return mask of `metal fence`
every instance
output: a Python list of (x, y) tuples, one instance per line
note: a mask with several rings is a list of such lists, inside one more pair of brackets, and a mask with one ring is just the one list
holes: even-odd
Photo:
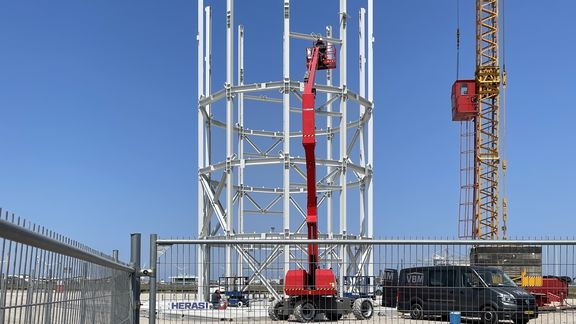
[[(136, 323), (139, 304), (137, 291), (139, 286), (135, 276), (139, 258), (132, 259), (135, 263), (130, 266), (118, 261), (116, 252), (113, 258), (70, 239), (20, 218), (0, 209), (0, 264), (1, 268), (0, 289), (0, 323), (46, 324), (95, 323)], [(133, 236), (133, 246), (139, 244), (139, 234)], [(139, 253), (139, 248), (134, 251)]]
[[(152, 234), (150, 251), (151, 281), (143, 284), (143, 304), (141, 314), (149, 318), (149, 323), (201, 323), (217, 321), (276, 323), (300, 321), (323, 321), (336, 320), (348, 322), (415, 323), (448, 322), (452, 317), (453, 323), (576, 323), (576, 297), (573, 291), (572, 278), (576, 276), (576, 240), (465, 241), (461, 240), (350, 240), (312, 241), (318, 244), (321, 257), (320, 268), (334, 270), (338, 297), (351, 303), (343, 316), (312, 298), (303, 298), (279, 313), (274, 311), (275, 299), (290, 304), (285, 291), (283, 246), (289, 245), (291, 254), (297, 261), (290, 265), (291, 269), (307, 269), (307, 240), (254, 240), (250, 241), (159, 239)], [(342, 261), (356, 259), (342, 256), (353, 254), (359, 251), (368, 251), (374, 255), (374, 263), (363, 268)], [(353, 306), (367, 300), (373, 305), (373, 312), (362, 318)], [(231, 267), (226, 266), (225, 246), (230, 245), (236, 253)], [(199, 277), (197, 268), (208, 252), (212, 261), (203, 267), (204, 275)], [(212, 297), (217, 288), (221, 292), (219, 301)], [(307, 308), (307, 314), (295, 314)], [(313, 312), (309, 306), (305, 302), (312, 302)], [(228, 269), (233, 268), (232, 273), (224, 273)]]

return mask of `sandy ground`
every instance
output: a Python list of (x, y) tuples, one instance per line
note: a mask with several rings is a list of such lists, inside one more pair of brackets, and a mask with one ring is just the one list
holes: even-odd
[[(237, 308), (230, 307), (225, 310), (205, 310), (183, 311), (179, 313), (175, 313), (167, 309), (159, 311), (156, 321), (157, 324), (176, 323), (204, 323), (227, 322), (256, 323), (271, 323), (278, 324), (289, 323), (291, 324), (298, 323), (291, 318), (287, 321), (273, 321), (268, 317), (267, 310), (268, 300), (260, 299), (262, 300), (253, 300), (251, 307)], [(433, 318), (422, 320), (412, 320), (401, 314), (392, 308), (385, 308), (380, 306), (376, 306), (374, 316), (369, 320), (360, 321), (356, 319), (352, 313), (344, 317), (339, 323), (390, 323), (414, 324), (421, 323), (431, 324), (434, 323), (448, 323), (446, 322), (441, 322), (439, 318)], [(528, 322), (535, 324), (539, 323), (546, 324), (576, 324), (576, 310), (564, 310), (560, 311), (541, 313), (538, 318)], [(148, 297), (143, 294), (142, 299), (144, 303), (142, 310), (143, 315), (140, 320), (140, 324), (148, 324), (149, 320), (147, 310), (147, 301)], [(461, 323), (480, 324), (480, 320), (468, 319), (463, 319)], [(163, 296), (158, 296), (165, 302), (172, 297), (167, 295)], [(327, 320), (318, 318), (319, 322), (330, 323)], [(513, 323), (510, 321), (503, 321), (500, 323)], [(189, 298), (194, 296), (185, 296)]]
[[(225, 322), (291, 324), (297, 323), (292, 318), (287, 321), (272, 321), (267, 314), (268, 301), (264, 299), (251, 299), (251, 307), (236, 308), (230, 307), (225, 310), (205, 310), (183, 311), (175, 313), (164, 306), (160, 308), (156, 321), (157, 324), (178, 323), (208, 323)], [(4, 314), (4, 324), (18, 324), (22, 323), (31, 324), (42, 323), (47, 310), (45, 306), (48, 300), (43, 296), (36, 296), (30, 301), (23, 290), (15, 294), (6, 294), (6, 308), (0, 308), (0, 318)], [(339, 323), (406, 323), (414, 324), (423, 323), (441, 323), (438, 318), (425, 320), (412, 320), (398, 313), (395, 309), (376, 306), (374, 315), (371, 319), (363, 321), (356, 320), (352, 314), (343, 318)], [(51, 324), (69, 324), (80, 323), (80, 314), (78, 304), (72, 303), (62, 305), (57, 303), (59, 300), (73, 299), (80, 296), (67, 296), (63, 294), (54, 296), (53, 302), (57, 302), (51, 308), (53, 320)], [(537, 319), (530, 321), (531, 324), (576, 324), (576, 309), (541, 313)], [(110, 323), (109, 303), (99, 304), (95, 302), (87, 304), (90, 316), (86, 319), (86, 323)], [(166, 305), (167, 302), (177, 300), (195, 300), (196, 296), (188, 294), (158, 294), (158, 300)], [(148, 314), (148, 294), (142, 294), (141, 299), (144, 304), (141, 310), (140, 324), (146, 324), (151, 323)], [(481, 324), (476, 320), (463, 320), (462, 323)], [(38, 304), (34, 307), (22, 307), (28, 303)], [(576, 305), (576, 300), (569, 300), (569, 304)], [(320, 322), (329, 323), (324, 319), (319, 319)]]
[[(245, 318), (241, 316), (227, 318), (223, 317), (221, 320), (186, 316), (173, 316), (161, 315), (156, 321), (157, 324), (176, 323), (205, 323), (228, 322), (255, 323), (272, 323), (276, 324), (289, 323), (291, 324), (298, 323), (292, 320), (284, 321), (273, 321), (267, 317), (259, 318)], [(372, 319), (363, 321), (356, 320), (352, 315), (343, 318), (339, 323), (349, 323), (353, 322), (362, 323), (400, 323), (404, 324), (431, 323), (448, 323), (433, 319), (421, 320), (414, 320), (403, 318), (394, 311), (385, 311), (375, 315)], [(528, 323), (563, 324), (569, 324), (576, 323), (576, 312), (572, 311), (559, 312), (542, 314), (537, 318)], [(471, 319), (463, 319), (461, 323), (480, 324), (480, 321)], [(140, 317), (140, 324), (148, 324), (149, 318), (145, 317)], [(512, 323), (510, 322), (502, 321), (501, 323)], [(321, 321), (325, 323), (330, 323), (327, 321)]]

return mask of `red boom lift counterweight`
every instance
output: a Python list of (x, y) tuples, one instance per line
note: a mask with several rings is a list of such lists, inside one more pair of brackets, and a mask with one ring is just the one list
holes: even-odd
[[(286, 273), (284, 293), (289, 297), (279, 300), (274, 300), (269, 307), (269, 315), (274, 320), (287, 320), (291, 313), (297, 321), (304, 322), (314, 321), (319, 314), (324, 314), (328, 320), (339, 320), (344, 315), (353, 312), (357, 319), (367, 319), (373, 316), (373, 305), (371, 300), (366, 298), (355, 299), (337, 296), (335, 275), (332, 269), (319, 269), (318, 245), (310, 243), (308, 247), (308, 271), (302, 269), (290, 270)], [(315, 90), (314, 86), (315, 74), (317, 70), (332, 69), (336, 68), (336, 57), (333, 45), (328, 44), (321, 39), (317, 39), (312, 47), (307, 49), (307, 71), (304, 78), (305, 84), (304, 91), (302, 95), (302, 143), (305, 151), (307, 179), (307, 239), (312, 240), (318, 239), (316, 190), (315, 127)]]

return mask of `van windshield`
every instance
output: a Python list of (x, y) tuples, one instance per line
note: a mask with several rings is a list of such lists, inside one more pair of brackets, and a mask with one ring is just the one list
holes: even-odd
[(516, 284), (512, 281), (508, 275), (501, 270), (497, 269), (475, 269), (476, 271), (488, 286), (495, 287), (516, 287)]

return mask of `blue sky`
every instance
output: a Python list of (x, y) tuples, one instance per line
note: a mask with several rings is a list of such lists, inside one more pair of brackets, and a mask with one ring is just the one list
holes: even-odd
[[(126, 260), (130, 232), (157, 233), (164, 237), (192, 236), (196, 225), (196, 1), (39, 1), (25, 0), (0, 3), (0, 188), (0, 206), (105, 252), (118, 247)], [(455, 77), (455, 45), (456, 1), (375, 1), (375, 124), (375, 194), (376, 236), (455, 237), (458, 195), (458, 125), (450, 120), (450, 87)], [(574, 234), (576, 162), (574, 127), (576, 23), (571, 15), (576, 9), (574, 1), (564, 0), (545, 3), (534, 1), (506, 1), (506, 59), (508, 74), (507, 154), (508, 164), (509, 233), (511, 237), (565, 236)], [(282, 1), (237, 1), (235, 22), (245, 24), (247, 83), (281, 79)], [(337, 24), (337, 1), (293, 1), (293, 30), (304, 32), (323, 32), (325, 24)], [(461, 77), (473, 77), (474, 47), (474, 9), (471, 1), (461, 1)], [(215, 55), (214, 88), (219, 89), (224, 79), (224, 1), (214, 1)], [(351, 14), (349, 38), (355, 39), (356, 12), (365, 1), (348, 1)], [(293, 52), (292, 75), (299, 79), (305, 68)], [(262, 60), (267, 43), (278, 58)], [(350, 88), (357, 88), (357, 75), (349, 71)], [(357, 49), (349, 50), (350, 62), (356, 62)]]

